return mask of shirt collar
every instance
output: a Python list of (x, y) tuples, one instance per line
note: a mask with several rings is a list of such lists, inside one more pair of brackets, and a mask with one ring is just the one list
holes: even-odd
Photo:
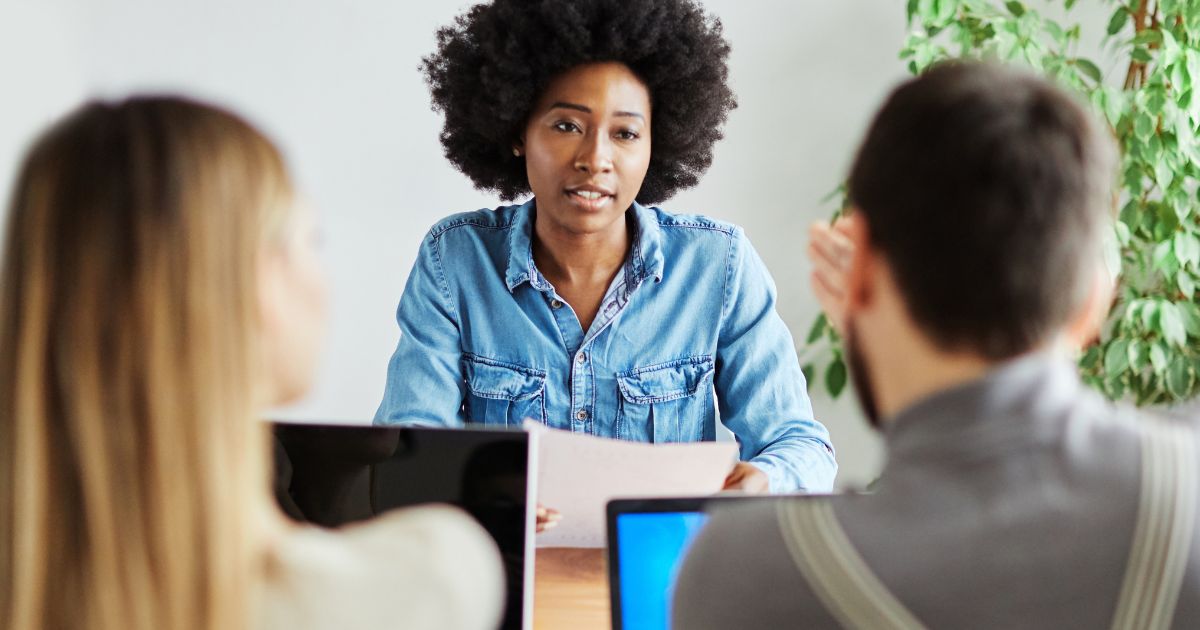
[(531, 198), (515, 210), (513, 222), (509, 229), (509, 254), (505, 277), (507, 287), (511, 293), (521, 283), (528, 282), (536, 289), (543, 290), (545, 282), (535, 268), (532, 253), (532, 240), (535, 199)]
[[(627, 291), (631, 291), (649, 276), (661, 281), (664, 264), (662, 245), (662, 230), (655, 211), (634, 202), (627, 215), (634, 220), (636, 229), (629, 257), (626, 264)], [(520, 284), (527, 282), (536, 290), (546, 290), (551, 287), (536, 269), (532, 253), (532, 239), (535, 211), (535, 199), (531, 199), (516, 209), (509, 233), (509, 253), (505, 277), (507, 287), (511, 293)]]
[(658, 221), (655, 211), (634, 202), (629, 213), (635, 221), (636, 231), (627, 265), (627, 277), (632, 279), (631, 285), (636, 286), (649, 277), (654, 277), (656, 281), (661, 281), (663, 274), (664, 260), (662, 242), (662, 228)]

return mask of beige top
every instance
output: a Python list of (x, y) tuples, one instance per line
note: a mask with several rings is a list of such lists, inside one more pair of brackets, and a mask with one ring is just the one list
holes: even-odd
[(290, 528), (276, 545), (276, 561), (265, 586), (260, 627), (265, 630), (332, 630), (389, 628), (455, 630), (494, 629), (499, 623), (504, 597), (504, 579), (500, 556), (490, 536), (468, 515), (452, 507), (430, 506), (393, 511), (369, 521), (331, 530), (305, 526)]

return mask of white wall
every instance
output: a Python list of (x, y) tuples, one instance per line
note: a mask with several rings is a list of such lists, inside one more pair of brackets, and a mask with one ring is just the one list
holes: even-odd
[[(306, 401), (280, 414), (295, 419), (365, 422), (372, 416), (383, 387), (386, 362), (398, 336), (392, 315), (422, 234), (434, 221), (451, 212), (494, 206), (497, 200), (478, 192), (443, 160), (437, 138), (439, 127), (417, 68), (421, 56), (433, 50), (434, 31), (471, 3), (456, 0), (328, 2), (281, 0), (6, 0), (0, 7), (0, 190), (5, 195), (20, 152), (35, 131), (86, 95), (114, 96), (141, 90), (186, 92), (236, 108), (263, 127), (286, 151), (303, 189), (323, 212), (327, 264), (333, 285), (333, 320), (318, 387)], [(829, 214), (819, 200), (839, 182), (867, 120), (891, 86), (906, 75), (896, 54), (904, 36), (903, 3), (892, 0), (707, 0), (706, 6), (723, 20), (732, 47), (732, 83), (740, 101), (703, 184), (664, 205), (670, 210), (706, 213), (744, 226), (779, 284), (779, 310), (800, 339), (818, 308), (809, 292), (804, 248), (806, 223)], [(881, 456), (878, 440), (863, 424), (850, 394), (833, 403), (814, 386), (813, 397), (818, 417), (830, 427), (840, 456), (842, 485), (861, 485), (875, 476)]]

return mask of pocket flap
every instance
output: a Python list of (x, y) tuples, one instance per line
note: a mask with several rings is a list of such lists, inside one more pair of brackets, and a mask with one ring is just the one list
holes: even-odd
[(641, 404), (660, 402), (691, 396), (707, 383), (714, 370), (712, 357), (700, 356), (637, 368), (617, 375), (618, 386), (625, 400), (632, 403)]
[(477, 397), (517, 401), (533, 398), (544, 390), (546, 375), (544, 371), (469, 354), (463, 356), (463, 365), (466, 384), (471, 393)]

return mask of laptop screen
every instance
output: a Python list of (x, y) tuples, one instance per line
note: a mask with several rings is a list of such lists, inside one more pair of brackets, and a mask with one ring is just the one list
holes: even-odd
[(621, 627), (627, 630), (666, 630), (670, 627), (669, 612), (676, 579), (688, 546), (701, 530), (707, 518), (702, 512), (646, 512), (618, 514), (616, 518), (619, 577)]
[(336, 526), (369, 518), (391, 509), (430, 503), (452, 503), (472, 515), (494, 539), (505, 563), (508, 599), (502, 629), (515, 630), (531, 627), (532, 577), (524, 568), (532, 565), (532, 537), (533, 512), (528, 502), (529, 435), (523, 432), (488, 429), (450, 429), (320, 425), (277, 423), (274, 428), (276, 496), (281, 508), (294, 519), (326, 526)]

